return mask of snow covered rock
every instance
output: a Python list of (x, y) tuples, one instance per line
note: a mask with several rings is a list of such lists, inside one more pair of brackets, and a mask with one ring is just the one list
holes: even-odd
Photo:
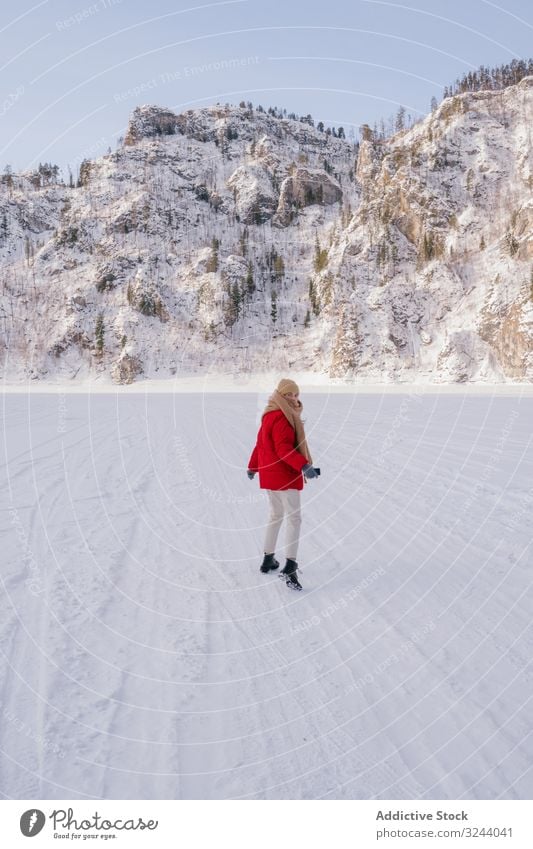
[(167, 135), (172, 135), (178, 132), (182, 132), (185, 126), (184, 116), (179, 116), (170, 110), (153, 106), (142, 106), (135, 109), (129, 123), (124, 140), (125, 145), (132, 146), (144, 139)]
[(278, 194), (273, 187), (271, 178), (267, 171), (260, 166), (252, 164), (238, 167), (229, 178), (227, 182), (228, 187), (234, 191), (235, 208), (241, 222), (245, 224), (262, 224), (273, 216), (278, 204)]
[(131, 355), (127, 353), (123, 353), (115, 363), (111, 366), (111, 376), (114, 382), (121, 384), (128, 384), (133, 382), (137, 376), (141, 375), (143, 370), (141, 360), (136, 356)]

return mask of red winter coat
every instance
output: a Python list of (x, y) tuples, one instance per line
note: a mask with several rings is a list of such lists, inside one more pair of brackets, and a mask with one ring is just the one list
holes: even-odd
[(260, 488), (272, 490), (303, 489), (303, 476), (301, 470), (303, 466), (309, 462), (300, 452), (295, 449), (296, 436), (295, 431), (281, 410), (275, 410), (267, 413), (263, 416), (262, 423), (258, 433), (256, 445), (251, 455), (248, 465), (248, 469), (259, 473)]

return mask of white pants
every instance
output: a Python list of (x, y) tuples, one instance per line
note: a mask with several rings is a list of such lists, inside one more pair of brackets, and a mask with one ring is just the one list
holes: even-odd
[(294, 489), (276, 491), (267, 489), (270, 507), (269, 518), (265, 536), (264, 553), (274, 553), (278, 536), (283, 519), (286, 518), (285, 537), (286, 557), (295, 560), (297, 555), (301, 522), (301, 507), (300, 490)]

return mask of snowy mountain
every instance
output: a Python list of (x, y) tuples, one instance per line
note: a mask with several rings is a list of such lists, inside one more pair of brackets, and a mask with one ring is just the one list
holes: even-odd
[(533, 220), (531, 138), (533, 76), (503, 91), (460, 94), (446, 99), (426, 120), (383, 141), (368, 132), (360, 147), (304, 122), (272, 116), (259, 108), (219, 106), (178, 113), (147, 105), (134, 110), (122, 148), (97, 160), (83, 162), (77, 188), (59, 184), (49, 172), (3, 176), (0, 188), (0, 257), (2, 265), (2, 349), (5, 380), (108, 375), (117, 382), (203, 373), (246, 373), (292, 369), (363, 382), (530, 381), (533, 376)]

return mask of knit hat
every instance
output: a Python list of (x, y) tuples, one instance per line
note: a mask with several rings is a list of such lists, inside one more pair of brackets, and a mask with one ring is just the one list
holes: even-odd
[(280, 381), (277, 387), (277, 391), (284, 395), (287, 393), (299, 394), (300, 391), (298, 386), (293, 380), (285, 378)]

